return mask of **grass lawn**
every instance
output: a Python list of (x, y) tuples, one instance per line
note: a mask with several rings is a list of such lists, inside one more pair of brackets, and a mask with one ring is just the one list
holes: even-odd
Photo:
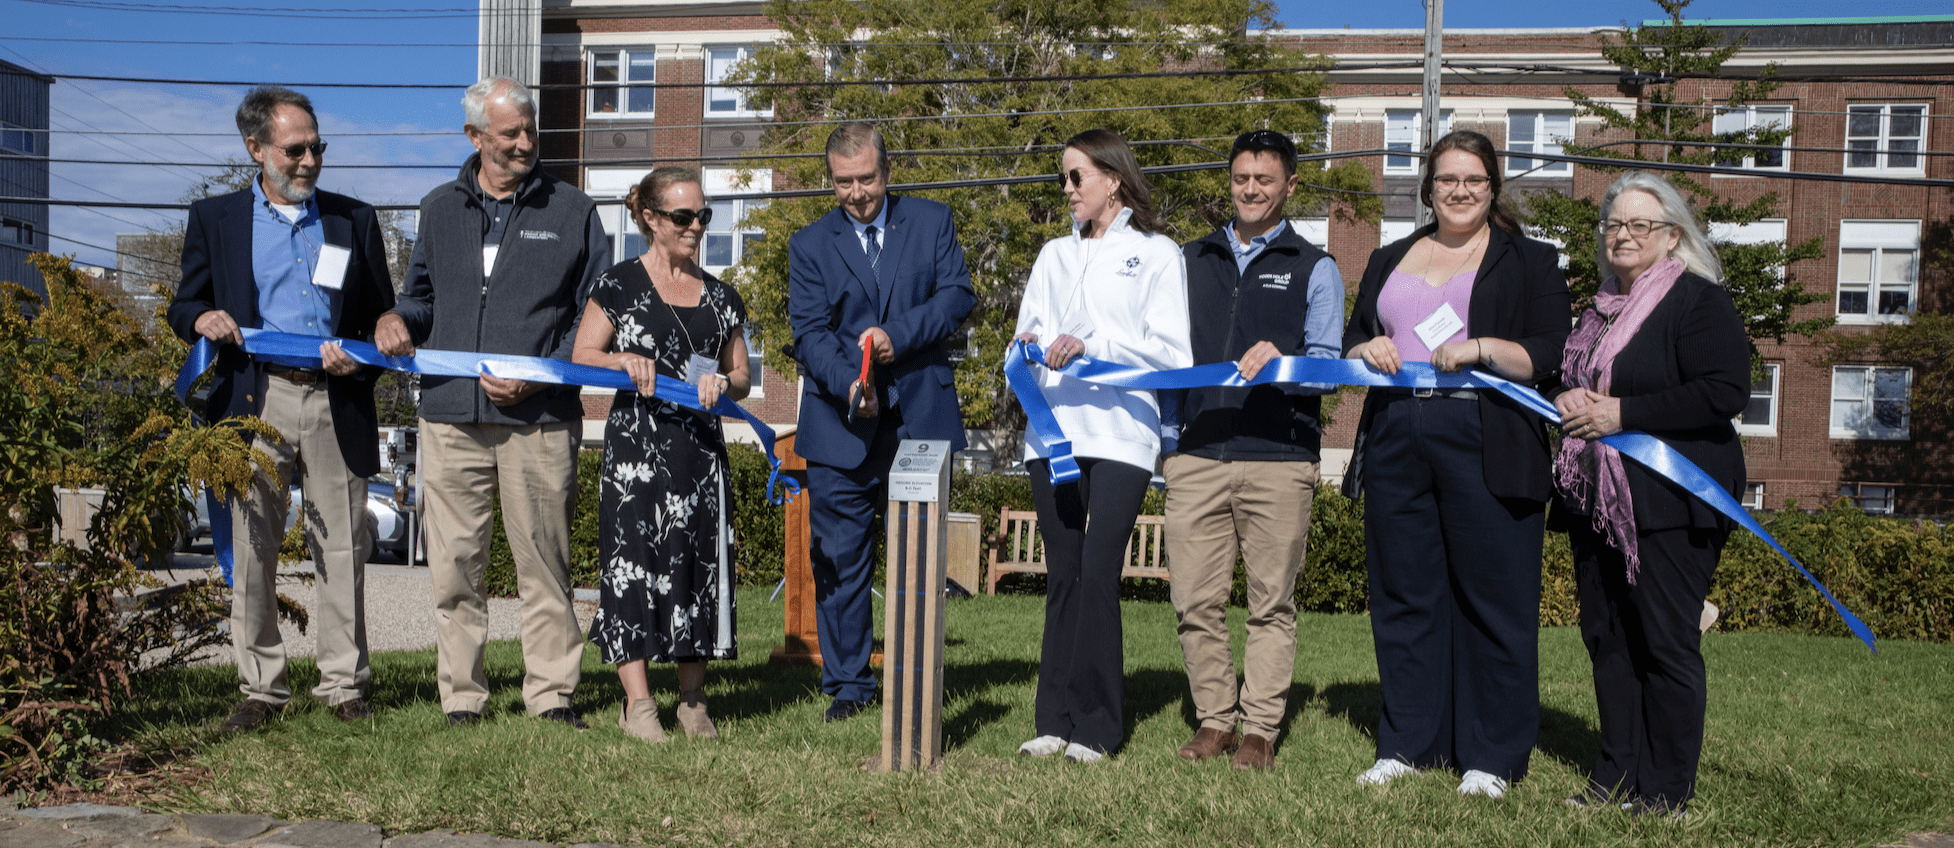
[[(212, 777), (154, 799), (168, 809), (373, 822), (393, 831), (443, 827), (564, 843), (587, 841), (653, 845), (1459, 845), (1862, 845), (1903, 843), (1907, 833), (1954, 830), (1954, 646), (1889, 641), (1877, 658), (1851, 640), (1768, 634), (1713, 634), (1706, 643), (1711, 681), (1708, 731), (1698, 798), (1687, 821), (1638, 821), (1610, 811), (1573, 811), (1560, 801), (1580, 786), (1598, 746), (1588, 663), (1572, 628), (1541, 632), (1543, 727), (1530, 774), (1502, 802), (1456, 795), (1456, 774), (1424, 774), (1371, 790), (1353, 780), (1373, 759), (1378, 690), (1367, 617), (1304, 616), (1289, 721), (1273, 773), (1236, 773), (1223, 760), (1189, 765), (1173, 755), (1194, 727), (1170, 606), (1160, 602), (1124, 604), (1130, 742), (1121, 755), (1091, 766), (1018, 757), (1015, 747), (1030, 736), (1042, 598), (981, 597), (949, 605), (945, 766), (940, 773), (870, 774), (859, 766), (879, 748), (880, 712), (825, 726), (816, 669), (768, 667), (768, 650), (781, 639), (781, 609), (760, 590), (743, 590), (739, 662), (714, 665), (707, 686), (722, 740), (645, 745), (625, 737), (615, 726), (621, 692), (615, 674), (588, 649), (577, 705), (593, 726), (583, 734), (520, 713), (521, 656), (514, 642), (491, 645), (487, 667), (495, 695), (486, 724), (450, 731), (437, 705), (433, 650), (374, 656), (373, 724), (343, 725), (306, 697), (268, 731), (226, 740), (214, 732), (238, 696), (231, 668), (200, 669), (145, 679), (125, 719), (155, 741), (203, 740), (195, 759)], [(668, 667), (653, 673), (665, 722), (672, 723), (675, 680)], [(293, 688), (303, 691), (317, 679), (310, 663), (294, 663)], [(1239, 651), (1240, 609), (1232, 615)]]

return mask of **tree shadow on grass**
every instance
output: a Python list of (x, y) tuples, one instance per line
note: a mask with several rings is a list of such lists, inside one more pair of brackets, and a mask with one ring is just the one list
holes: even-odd
[[(1539, 753), (1584, 772), (1597, 760), (1600, 750), (1600, 733), (1586, 718), (1554, 708), (1542, 706), (1536, 749)], [(1328, 687), (1321, 693), (1329, 715), (1342, 718), (1367, 737), (1375, 739), (1381, 716), (1381, 687), (1375, 680), (1356, 683), (1338, 683)]]

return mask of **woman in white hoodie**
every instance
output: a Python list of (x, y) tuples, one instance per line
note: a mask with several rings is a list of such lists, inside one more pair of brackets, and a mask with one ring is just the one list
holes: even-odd
[(1057, 373), (1078, 356), (1158, 370), (1191, 367), (1185, 273), (1181, 251), (1172, 239), (1159, 233), (1149, 186), (1124, 138), (1111, 130), (1091, 129), (1069, 139), (1062, 156), (1060, 180), (1074, 220), (1073, 233), (1047, 243), (1033, 267), (1019, 311), (1018, 340), (1043, 343), (1048, 368), (1039, 381), (1082, 471), (1076, 482), (1053, 486), (1047, 446), (1028, 433), (1024, 452), (1043, 539), (1048, 576), (1045, 625), (1035, 710), (1036, 735), (1019, 752), (1040, 757), (1063, 753), (1070, 761), (1093, 762), (1117, 750), (1123, 742), (1123, 657), (1118, 590), (1123, 553), (1161, 449), (1160, 411), (1154, 392), (1095, 385)]

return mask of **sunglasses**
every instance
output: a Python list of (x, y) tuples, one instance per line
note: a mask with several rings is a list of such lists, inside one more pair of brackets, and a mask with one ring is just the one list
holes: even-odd
[(679, 209), (671, 210), (651, 209), (650, 211), (665, 217), (678, 227), (685, 228), (691, 226), (695, 219), (703, 225), (709, 225), (713, 215), (713, 209), (709, 207), (698, 210)]
[(1080, 169), (1075, 168), (1067, 172), (1061, 173), (1058, 178), (1059, 185), (1062, 192), (1069, 185), (1075, 188), (1082, 188), (1085, 173)]
[(296, 144), (288, 146), (273, 148), (280, 152), (288, 159), (297, 160), (302, 158), (308, 150), (316, 157), (322, 158), (328, 146), (327, 142), (321, 141), (316, 141), (309, 144)]
[(1295, 156), (1294, 142), (1287, 136), (1278, 132), (1264, 129), (1244, 133), (1235, 140), (1232, 147), (1231, 156), (1238, 155), (1246, 150), (1262, 151), (1267, 150), (1275, 151), (1287, 157)]

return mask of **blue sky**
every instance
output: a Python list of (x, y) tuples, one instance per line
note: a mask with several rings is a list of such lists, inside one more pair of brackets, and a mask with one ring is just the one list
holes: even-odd
[[(411, 203), (446, 178), (471, 149), (460, 135), (459, 88), (474, 80), (476, 25), (474, 0), (396, 0), (390, 3), (328, 1), (316, 8), (381, 7), (403, 10), (394, 14), (347, 20), (344, 16), (304, 17), (304, 6), (268, 15), (258, 0), (198, 0), (253, 11), (251, 15), (92, 9), (62, 0), (0, 0), (0, 59), (49, 73), (129, 77), (302, 83), (425, 83), (455, 86), (442, 90), (302, 89), (313, 99), (331, 149), (321, 186), (377, 203)], [(53, 87), (53, 127), (51, 150), (55, 158), (197, 163), (244, 157), (230, 117), (244, 88), (63, 80)], [(1449, 0), (1445, 24), (1454, 28), (1610, 26), (1660, 17), (1660, 8), (1648, 0), (1570, 0), (1522, 5), (1502, 0)], [(172, 202), (212, 170), (183, 167), (53, 164), (51, 192), (56, 198)], [(94, 264), (115, 264), (108, 247), (116, 235), (181, 221), (180, 212), (57, 207), (51, 217), (52, 247)], [(1292, 28), (1422, 28), (1424, 7), (1415, 0), (1336, 4), (1284, 0), (1277, 18)], [(1817, 17), (1839, 13), (1839, 3), (1814, 0), (1696, 0), (1685, 13), (1691, 18)], [(1947, 0), (1860, 0), (1850, 11), (1861, 16), (1947, 14)], [(440, 164), (439, 169), (351, 169), (357, 164)], [(432, 133), (429, 135), (358, 136), (357, 133)]]

